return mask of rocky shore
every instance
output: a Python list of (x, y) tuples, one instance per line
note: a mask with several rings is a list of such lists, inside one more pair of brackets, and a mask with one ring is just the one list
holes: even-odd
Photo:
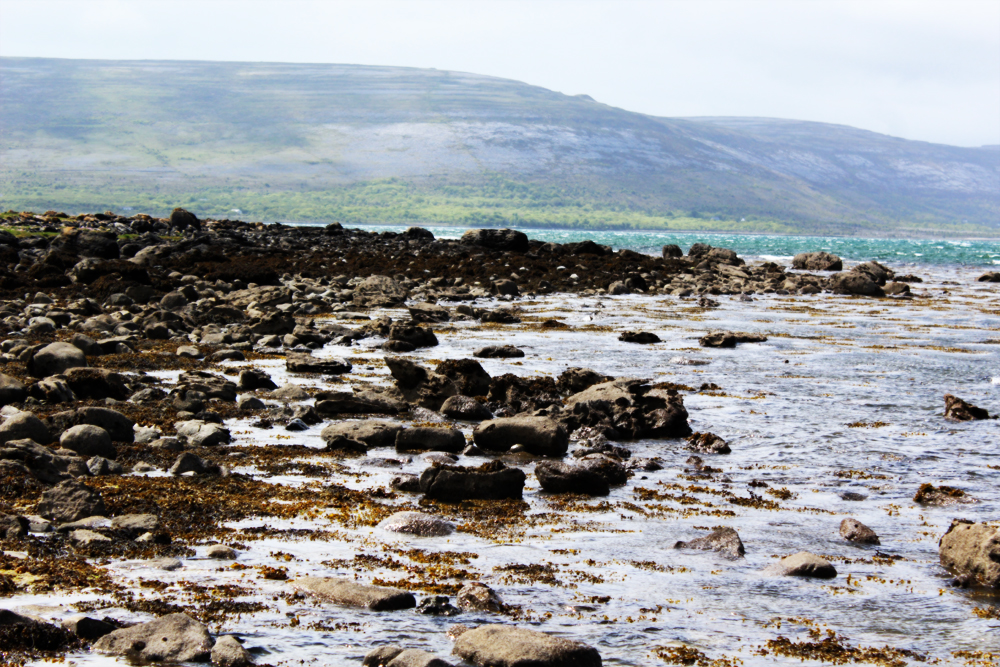
[[(0, 654), (11, 664), (87, 651), (141, 661), (210, 661), (217, 665), (284, 664), (274, 647), (252, 647), (221, 630), (229, 620), (268, 609), (241, 582), (205, 587), (187, 607), (162, 594), (169, 586), (152, 578), (137, 591), (115, 573), (124, 562), (170, 573), (197, 555), (218, 562), (220, 573), (251, 569), (284, 604), (334, 605), (373, 612), (460, 616), (449, 627), (454, 663), (414, 646), (376, 641), (361, 664), (397, 667), (462, 665), (601, 665), (600, 649), (537, 627), (538, 616), (466, 570), (470, 555), (441, 551), (429, 575), (387, 586), (356, 563), (331, 566), (340, 576), (290, 576), (279, 557), (273, 565), (241, 565), (248, 541), (288, 534), (264, 527), (252, 535), (233, 527), (253, 517), (278, 523), (323, 515), (331, 525), (310, 530), (311, 539), (341, 541), (342, 532), (370, 528), (429, 539), (461, 533), (487, 539), (522, 537), (537, 497), (564, 504), (561, 514), (601, 512), (600, 500), (667, 466), (661, 458), (634, 451), (633, 443), (663, 440), (686, 457), (685, 477), (722, 483), (714, 495), (732, 505), (767, 509), (778, 501), (736, 492), (713, 465), (733, 451), (729, 441), (692, 422), (685, 397), (726, 393), (707, 381), (698, 386), (591, 370), (585, 354), (548, 376), (488, 373), (483, 363), (519, 364), (526, 354), (508, 329), (546, 334), (574, 328), (558, 317), (534, 318), (525, 305), (547, 295), (570, 294), (581, 300), (614, 297), (688, 304), (693, 317), (720, 307), (718, 297), (746, 304), (765, 297), (814, 299), (825, 293), (872, 303), (931, 298), (910, 289), (923, 280), (868, 261), (845, 270), (843, 260), (824, 251), (797, 255), (790, 268), (769, 261), (750, 266), (732, 250), (696, 244), (687, 250), (666, 245), (658, 258), (586, 242), (562, 244), (538, 242), (515, 230), (471, 230), (457, 240), (443, 240), (418, 227), (401, 233), (205, 220), (177, 208), (171, 217), (7, 213), (0, 239), (0, 600), (38, 593), (87, 593), (78, 615), (56, 624), (29, 613), (0, 608)], [(1000, 533), (994, 523), (956, 521), (941, 538), (940, 563), (960, 587), (996, 591)], [(834, 580), (839, 569), (820, 554), (803, 551), (777, 558), (760, 575)], [(739, 562), (747, 552), (737, 530), (724, 526), (673, 547)], [(467, 357), (435, 360), (415, 354), (447, 343), (463, 324), (491, 331), (490, 342)], [(698, 336), (697, 348), (726, 350), (768, 342), (768, 333), (717, 329)], [(978, 501), (950, 486), (923, 484), (913, 501), (932, 508)], [(358, 465), (397, 466), (420, 461), (424, 470), (394, 473), (385, 487), (358, 488)], [(990, 420), (990, 413), (950, 394), (941, 401), (941, 422)], [(874, 549), (881, 537), (863, 522), (847, 517), (839, 525), (841, 540)], [(613, 332), (637, 350), (663, 343), (655, 332), (632, 329)], [(663, 648), (660, 662), (694, 664), (705, 657)], [(318, 430), (321, 448), (296, 443), (297, 434)], [(527, 581), (546, 580), (537, 563), (525, 565)], [(802, 655), (779, 642), (768, 648), (776, 655)], [(636, 491), (646, 500), (664, 500), (663, 491)], [(907, 656), (886, 648), (884, 665)], [(318, 483), (281, 483), (290, 473)], [(98, 609), (121, 609), (129, 616), (95, 615)]]

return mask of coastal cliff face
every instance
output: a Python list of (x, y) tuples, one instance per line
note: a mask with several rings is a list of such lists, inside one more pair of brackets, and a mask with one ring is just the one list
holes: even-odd
[[(214, 216), (250, 207), (258, 218), (309, 219), (324, 215), (354, 222), (399, 219), (481, 223), (492, 211), (504, 222), (558, 224), (710, 227), (727, 219), (749, 231), (761, 220), (790, 223), (790, 231), (878, 232), (901, 222), (926, 228), (963, 224), (995, 229), (1000, 215), (1000, 149), (952, 147), (904, 140), (843, 126), (763, 118), (657, 118), (610, 107), (583, 96), (569, 96), (518, 82), (465, 73), (388, 67), (246, 63), (89, 61), (0, 58), (4, 102), (0, 112), (6, 208), (57, 207), (85, 210), (134, 204), (154, 211), (157, 194), (178, 193), (204, 201)], [(309, 194), (322, 201), (310, 208), (302, 202)]]

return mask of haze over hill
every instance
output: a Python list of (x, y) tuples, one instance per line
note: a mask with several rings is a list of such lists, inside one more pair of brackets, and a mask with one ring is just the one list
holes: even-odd
[(180, 204), (206, 216), (272, 220), (370, 222), (433, 222), (478, 225), (629, 227), (891, 235), (1000, 233), (1000, 152), (994, 147), (964, 148), (909, 141), (843, 126), (760, 118), (657, 118), (606, 106), (585, 96), (569, 96), (514, 81), (447, 71), (367, 66), (155, 61), (104, 61), (4, 58), (0, 59), (0, 206), (6, 209), (131, 210), (161, 214)]

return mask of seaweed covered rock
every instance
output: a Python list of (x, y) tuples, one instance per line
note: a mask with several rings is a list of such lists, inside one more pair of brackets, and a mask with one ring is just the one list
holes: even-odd
[(983, 420), (992, 418), (986, 410), (973, 405), (957, 397), (947, 393), (944, 397), (945, 403), (945, 418), (952, 421), (962, 421)]
[(542, 489), (551, 493), (572, 493), (593, 496), (605, 496), (609, 494), (610, 490), (607, 480), (599, 473), (588, 468), (556, 461), (541, 461), (535, 465), (535, 475)]

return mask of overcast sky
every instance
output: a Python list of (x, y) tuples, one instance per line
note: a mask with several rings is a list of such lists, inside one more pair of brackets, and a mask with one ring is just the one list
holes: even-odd
[(609, 105), (660, 116), (764, 116), (840, 123), (905, 138), (967, 146), (1000, 143), (1000, 0), (793, 0), (383, 0), (0, 0), (0, 55), (108, 59), (170, 59), (338, 63), (424, 67), (471, 72), (519, 80), (569, 94), (585, 93)]

